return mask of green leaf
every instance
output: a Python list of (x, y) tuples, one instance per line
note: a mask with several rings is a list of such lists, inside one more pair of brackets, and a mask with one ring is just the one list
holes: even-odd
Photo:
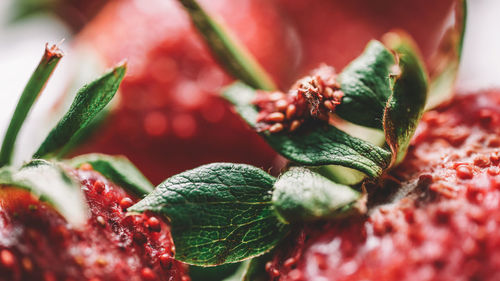
[(341, 117), (346, 120), (359, 125), (380, 129), (382, 129), (382, 117), (387, 100), (392, 93), (391, 86), (391, 69), (396, 63), (392, 53), (378, 41), (372, 40), (367, 46), (362, 54), (345, 68), (339, 76), (338, 80), (344, 93), (341, 104), (338, 105), (335, 112)]
[(58, 164), (39, 159), (29, 162), (18, 170), (10, 166), (7, 166), (0, 170), (0, 185), (5, 186), (13, 186), (29, 190), (34, 195), (54, 206), (71, 224), (78, 227), (84, 225), (87, 219), (87, 204), (79, 184), (73, 181), (71, 177), (67, 175), (63, 168)]
[(78, 167), (85, 163), (91, 164), (94, 170), (96, 170), (116, 184), (135, 194), (136, 196), (141, 197), (145, 196), (153, 191), (154, 187), (148, 179), (124, 156), (113, 156), (94, 153), (96, 154), (87, 154), (76, 157), (68, 161), (71, 166)]
[(467, 0), (455, 0), (456, 7), (455, 10), (455, 23), (445, 31), (438, 48), (437, 52), (433, 57), (429, 68), (430, 76), (429, 94), (426, 106), (427, 111), (451, 99), (455, 91), (455, 82), (458, 74), (464, 39), (467, 15)]
[(309, 169), (302, 167), (292, 167), (288, 171), (281, 175), (274, 185), (273, 202), (276, 210), (284, 220), (290, 223), (296, 222), (313, 221), (340, 218), (357, 213), (364, 212), (363, 204), (362, 195), (355, 190), (345, 185), (338, 184)]
[(276, 87), (272, 79), (245, 47), (220, 24), (214, 19), (207, 14), (207, 13), (196, 0), (178, 0), (185, 7), (189, 14), (193, 23), (200, 33), (208, 46), (221, 64), (232, 76), (256, 88), (268, 90), (274, 90)]
[(126, 64), (121, 64), (91, 83), (81, 88), (78, 92), (69, 110), (52, 130), (39, 148), (34, 154), (33, 158), (46, 158), (56, 156), (60, 151), (64, 151), (65, 147), (78, 132), (86, 127), (92, 120), (111, 100), (114, 96), (124, 76), (126, 69)]
[(366, 178), (365, 174), (357, 170), (336, 165), (327, 165), (318, 167), (317, 172), (323, 176), (339, 184), (352, 186), (358, 184)]
[(64, 55), (55, 44), (50, 48), (46, 44), (44, 53), (40, 62), (30, 78), (21, 95), (5, 135), (0, 152), (0, 166), (8, 164), (11, 162), (12, 155), (17, 136), (31, 108), (43, 89), (58, 63), (62, 57)]
[[(342, 166), (355, 169), (365, 173), (371, 177), (378, 177), (388, 165), (391, 157), (391, 153), (379, 147), (362, 140), (349, 135), (332, 126), (318, 126), (309, 128), (308, 132), (298, 132), (291, 134), (271, 134), (267, 132), (260, 133), (274, 149), (285, 157), (300, 164), (313, 166), (330, 164)], [(256, 94), (255, 90), (241, 83), (236, 82), (224, 91), (224, 97), (234, 105), (236, 110), (251, 127), (255, 128), (258, 112), (252, 103)]]
[(384, 130), (386, 137), (386, 141), (389, 145), (392, 151), (392, 156), (391, 165), (399, 163), (405, 156), (410, 140), (414, 133), (424, 111), (427, 95), (427, 75), (424, 67), (421, 61), (415, 44), (410, 37), (402, 33), (391, 33), (386, 35), (386, 44), (398, 54), (399, 58), (400, 75), (396, 78), (393, 91), (393, 95), (388, 100), (384, 115)]
[(272, 249), (288, 233), (288, 226), (279, 221), (272, 207), (271, 193), (275, 178), (257, 168), (248, 165), (224, 163), (215, 163), (196, 168), (171, 177), (158, 186), (155, 191), (128, 210), (139, 212), (150, 211), (167, 216), (171, 221), (172, 234), (176, 248), (176, 259), (189, 264), (204, 266), (212, 266), (228, 263), (239, 262), (262, 254)]

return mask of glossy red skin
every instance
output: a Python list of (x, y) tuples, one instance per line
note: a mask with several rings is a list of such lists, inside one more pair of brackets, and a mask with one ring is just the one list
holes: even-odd
[(378, 200), (395, 188), (409, 193), (401, 199), (393, 198), (394, 204), (372, 209), (368, 217), (321, 225), (307, 226), (304, 231), (289, 248), (282, 247), (267, 268), (279, 276), (272, 280), (385, 280), (500, 280), (500, 246), (500, 90), (478, 95), (458, 97), (451, 105), (437, 111), (429, 112), (424, 116), (405, 161), (391, 174), (401, 181), (401, 185), (387, 184), (378, 190)]
[(421, 49), (424, 59), (429, 63), (436, 50), (437, 45), (442, 35), (445, 24), (453, 8), (455, 0), (381, 0), (377, 1), (367, 0), (276, 0), (281, 10), (286, 13), (292, 24), (297, 31), (302, 49), (302, 62), (298, 74), (303, 75), (322, 63), (334, 66), (338, 72), (361, 53), (369, 40), (375, 39), (380, 40), (383, 34), (394, 29), (401, 29), (409, 33), (415, 40)]
[(75, 170), (71, 173), (80, 181), (89, 206), (90, 216), (86, 224), (80, 229), (73, 228), (59, 213), (46, 203), (41, 203), (28, 192), (23, 190), (5, 187), (0, 188), (0, 281), (7, 281), (57, 281), (126, 281), (148, 281), (153, 280), (184, 281), (188, 280), (184, 265), (172, 259), (175, 250), (168, 225), (159, 218), (159, 227), (155, 225), (155, 230), (148, 224), (150, 215), (129, 215), (120, 207), (120, 201), (128, 195), (125, 191), (107, 180), (97, 172), (90, 170)]
[[(249, 129), (239, 117), (231, 112), (229, 105), (218, 96), (222, 86), (229, 83), (230, 79), (214, 61), (191, 25), (187, 15), (175, 0), (134, 1), (111, 2), (80, 36), (79, 45), (88, 45), (101, 56), (108, 65), (128, 58), (128, 73), (121, 86), (119, 101), (106, 124), (93, 139), (76, 153), (101, 152), (111, 154), (125, 154), (156, 184), (174, 174), (207, 163), (219, 161), (246, 163), (269, 169), (277, 156), (260, 137)], [(292, 36), (285, 21), (276, 10), (273, 3), (266, 0), (218, 1), (199, 1), (215, 15), (219, 15), (280, 84), (288, 85), (295, 65), (296, 50)]]

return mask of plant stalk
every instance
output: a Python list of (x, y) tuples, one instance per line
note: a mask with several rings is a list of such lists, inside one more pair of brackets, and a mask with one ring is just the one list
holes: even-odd
[(271, 91), (277, 88), (269, 74), (267, 73), (248, 50), (222, 25), (209, 15), (203, 9), (196, 0), (178, 0), (188, 12), (194, 25), (202, 36), (205, 42), (211, 50), (223, 68), (235, 78), (240, 80), (253, 88)]
[(0, 152), (0, 167), (5, 165), (10, 164), (16, 140), (19, 132), (30, 110), (40, 93), (42, 91), (53, 71), (63, 55), (63, 54), (56, 44), (50, 47), (46, 44), (44, 53), (37, 67), (33, 73), (24, 89), (16, 107), (5, 135)]

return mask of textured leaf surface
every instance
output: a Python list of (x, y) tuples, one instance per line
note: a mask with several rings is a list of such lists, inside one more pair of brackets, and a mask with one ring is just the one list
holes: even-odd
[(34, 160), (17, 170), (12, 167), (8, 166), (0, 170), (0, 185), (18, 187), (29, 190), (34, 195), (54, 206), (67, 220), (75, 226), (81, 226), (86, 222), (87, 216), (87, 208), (86, 201), (78, 183), (74, 182), (65, 172), (59, 164), (53, 163), (43, 160)]
[[(361, 171), (372, 177), (376, 177), (380, 175), (385, 167), (390, 163), (391, 153), (379, 147), (362, 140), (349, 135), (338, 129), (332, 126), (318, 126), (314, 128), (310, 128), (305, 132), (299, 132), (291, 134), (270, 134), (266, 132), (260, 133), (274, 149), (285, 157), (300, 164), (313, 166), (330, 164), (335, 165), (339, 165)], [(251, 127), (255, 127), (258, 111), (252, 103), (255, 96), (255, 91), (251, 88), (241, 83), (235, 83), (225, 91), (224, 96), (234, 105), (236, 110)]]
[(154, 187), (148, 179), (124, 156), (113, 156), (94, 153), (96, 154), (88, 154), (76, 157), (68, 161), (72, 166), (77, 167), (85, 163), (91, 164), (94, 169), (118, 185), (124, 188), (138, 196), (141, 197), (145, 196), (154, 190)]
[(343, 217), (352, 213), (358, 212), (355, 203), (361, 198), (361, 194), (348, 186), (335, 183), (315, 172), (303, 167), (292, 167), (290, 170), (281, 175), (275, 184), (275, 189), (273, 193), (273, 203), (277, 212), (288, 222), (297, 222), (323, 220)]
[(111, 100), (114, 96), (124, 76), (126, 69), (125, 64), (122, 64), (79, 90), (68, 111), (51, 131), (45, 140), (33, 156), (33, 158), (44, 158), (57, 155), (57, 153), (65, 147), (78, 132), (86, 127), (92, 120)]
[(393, 33), (386, 35), (386, 44), (399, 55), (399, 66), (401, 69), (401, 74), (396, 78), (392, 95), (387, 103), (384, 115), (384, 130), (386, 137), (386, 141), (389, 145), (393, 153), (392, 165), (400, 162), (404, 157), (408, 148), (410, 140), (414, 133), (424, 111), (427, 95), (427, 75), (421, 61), (415, 44), (408, 35), (400, 33)]
[(349, 64), (342, 72), (339, 76), (338, 80), (345, 95), (342, 100), (341, 104), (337, 106), (336, 113), (341, 117), (346, 120), (359, 125), (380, 129), (382, 129), (382, 119), (384, 110), (387, 100), (392, 93), (390, 76), (392, 68), (396, 63), (392, 53), (378, 41), (371, 41), (360, 56)]
[(172, 233), (176, 249), (176, 259), (191, 264), (205, 266), (211, 266), (227, 263), (238, 262), (265, 253), (274, 247), (288, 232), (288, 226), (279, 221), (272, 207), (271, 193), (275, 178), (257, 168), (248, 165), (223, 163), (216, 163), (199, 167), (171, 177), (158, 186), (155, 191), (128, 210), (137, 212), (150, 211), (165, 215), (171, 220)]

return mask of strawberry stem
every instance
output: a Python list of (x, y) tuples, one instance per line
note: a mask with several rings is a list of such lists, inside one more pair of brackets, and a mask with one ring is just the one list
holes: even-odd
[(63, 54), (56, 44), (50, 47), (46, 44), (44, 53), (37, 67), (33, 73), (23, 91), (15, 110), (8, 128), (5, 135), (0, 152), (0, 167), (10, 163), (18, 134), (30, 110), (40, 93), (43, 89), (56, 66), (63, 55)]
[(266, 90), (274, 90), (277, 88), (269, 75), (243, 45), (233, 36), (229, 32), (224, 26), (208, 15), (204, 9), (198, 4), (196, 0), (179, 0), (189, 13), (193, 23), (202, 36), (206, 43), (222, 66), (234, 77), (255, 88)]

